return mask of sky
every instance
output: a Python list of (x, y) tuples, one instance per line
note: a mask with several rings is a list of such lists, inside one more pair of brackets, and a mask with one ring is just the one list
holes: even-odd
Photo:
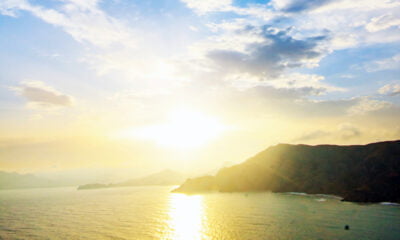
[(400, 1), (396, 0), (200, 0), (0, 0), (0, 156), (0, 170), (7, 171), (60, 174), (66, 172), (113, 174), (120, 178), (170, 168), (190, 174), (210, 173), (222, 167), (238, 163), (268, 147), (280, 143), (305, 144), (362, 144), (400, 138)]

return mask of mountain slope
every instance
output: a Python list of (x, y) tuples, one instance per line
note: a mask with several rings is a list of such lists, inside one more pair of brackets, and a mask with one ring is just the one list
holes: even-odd
[(345, 200), (363, 202), (378, 202), (385, 201), (400, 202), (400, 141), (392, 141), (361, 145), (347, 146), (325, 145), (314, 146), (281, 144), (269, 148), (241, 164), (222, 169), (214, 176), (186, 180), (184, 184), (174, 191), (179, 192), (191, 192), (215, 190), (223, 192), (250, 191), (299, 192), (330, 194), (343, 196)]
[(45, 179), (37, 177), (31, 174), (22, 174), (7, 172), (0, 171), (0, 189), (4, 189), (25, 188), (50, 187), (52, 187), (56, 186), (56, 183), (52, 181)]
[(77, 188), (80, 190), (88, 189), (103, 188), (117, 187), (132, 186), (157, 185), (175, 185), (180, 184), (185, 180), (184, 176), (179, 173), (176, 172), (171, 170), (165, 170), (142, 178), (138, 178), (125, 181), (120, 183), (110, 184), (98, 184), (98, 183), (82, 185)]

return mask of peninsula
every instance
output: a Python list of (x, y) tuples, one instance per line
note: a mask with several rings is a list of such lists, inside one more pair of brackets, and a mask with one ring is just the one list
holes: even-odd
[(263, 191), (282, 192), (303, 192), (311, 194), (329, 194), (341, 196), (344, 201), (361, 202), (400, 202), (400, 140), (361, 145), (342, 146), (334, 145), (319, 145), (315, 146), (282, 144), (270, 147), (240, 164), (230, 167), (221, 169), (215, 176), (206, 176), (187, 180), (173, 192), (193, 193), (213, 191), (228, 192)]

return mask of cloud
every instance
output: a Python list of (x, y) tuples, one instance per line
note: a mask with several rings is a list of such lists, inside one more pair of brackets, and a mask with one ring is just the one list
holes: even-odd
[(181, 2), (185, 3), (189, 8), (193, 9), (198, 13), (200, 14), (204, 14), (208, 12), (219, 11), (226, 11), (227, 9), (231, 7), (232, 1), (233, 0), (217, 0), (219, 1), (211, 0), (200, 0), (202, 1), (196, 0), (181, 0)]
[(366, 71), (371, 72), (375, 72), (385, 70), (399, 69), (400, 67), (400, 54), (397, 54), (391, 57), (371, 62), (364, 64)]
[[(281, 93), (280, 98), (271, 99), (267, 98), (265, 103), (268, 104), (268, 108), (278, 113), (293, 119), (308, 118), (332, 119), (339, 118), (361, 118), (375, 116), (383, 116), (397, 114), (398, 110), (395, 105), (389, 102), (375, 99), (369, 96), (349, 98), (347, 99), (325, 100), (315, 100), (307, 98), (311, 94), (304, 89), (285, 89), (280, 89)], [(312, 88), (311, 91), (315, 91)]]
[(314, 9), (324, 5), (328, 3), (332, 2), (332, 0), (275, 0), (271, 3), (276, 9), (285, 12), (292, 13), (296, 13)]
[(246, 73), (243, 74), (230, 74), (225, 80), (231, 83), (235, 87), (239, 89), (243, 89), (252, 88), (258, 86), (270, 86), (279, 89), (294, 89), (307, 95), (322, 95), (327, 92), (336, 91), (345, 91), (345, 89), (332, 86), (328, 84), (322, 83), (324, 77), (319, 75), (313, 74), (302, 74), (298, 73), (282, 74), (278, 77), (264, 82), (262, 78)]
[(329, 31), (331, 36), (331, 44), (330, 46), (332, 50), (350, 48), (361, 46), (366, 44), (385, 43), (395, 42), (400, 40), (399, 29), (391, 27), (398, 25), (400, 5), (399, 1), (354, 0), (353, 1), (343, 0), (332, 1), (328, 0), (316, 1), (288, 0), (273, 2), (278, 15), (282, 15), (287, 17), (286, 24), (295, 28), (302, 34), (321, 31)]
[(303, 134), (303, 135), (299, 137), (294, 140), (296, 142), (308, 141), (322, 138), (330, 135), (331, 133), (326, 131), (318, 130), (314, 130), (316, 131), (307, 132)]
[(350, 123), (343, 123), (338, 126), (338, 131), (340, 135), (341, 138), (346, 140), (349, 139), (361, 136), (362, 134), (361, 130), (352, 124)]
[(327, 36), (322, 36), (310, 37), (303, 39), (297, 39), (290, 36), (289, 33), (290, 29), (282, 30), (278, 30), (272, 27), (268, 26), (257, 27), (253, 26), (248, 26), (243, 29), (235, 32), (240, 35), (246, 35), (254, 40), (245, 44), (243, 51), (233, 49), (229, 50), (223, 49), (209, 49), (206, 56), (219, 68), (227, 72), (236, 72), (247, 73), (268, 78), (273, 78), (278, 77), (284, 70), (302, 67), (313, 67), (317, 66), (320, 59), (326, 54), (322, 47), (322, 43), (327, 39)]
[(4, 1), (0, 1), (0, 14), (8, 16), (15, 17), (17, 16), (16, 11), (17, 6), (22, 6), (27, 5), (27, 2), (24, 0), (2, 0)]
[[(220, 7), (212, 7), (213, 5), (204, 0), (204, 7), (193, 7), (198, 13), (203, 14), (208, 11), (217, 12), (231, 12), (240, 16), (233, 19), (251, 19), (259, 23), (286, 26), (291, 26), (297, 29), (300, 35), (305, 36), (308, 32), (329, 31), (331, 35), (331, 49), (337, 49), (350, 48), (359, 46), (363, 44), (384, 43), (395, 42), (400, 40), (398, 32), (399, 28), (392, 28), (399, 25), (399, 15), (400, 1), (355, 0), (351, 1), (345, 0), (274, 0), (265, 4), (250, 4), (244, 7), (240, 7), (233, 4), (228, 1), (222, 1)], [(203, 5), (203, 1), (187, 0), (183, 2), (198, 2), (199, 5)], [(218, 0), (216, 6), (220, 5)], [(202, 13), (199, 9), (203, 9)]]
[(400, 84), (393, 83), (391, 84), (386, 84), (377, 91), (381, 94), (390, 95), (388, 96), (393, 96), (400, 95)]
[(8, 0), (0, 2), (0, 13), (12, 16), (17, 16), (17, 12), (20, 10), (29, 12), (45, 22), (61, 28), (73, 37), (76, 41), (89, 43), (96, 46), (102, 47), (106, 47), (114, 44), (135, 45), (134, 38), (132, 35), (132, 30), (123, 25), (121, 22), (116, 19), (109, 16), (98, 7), (98, 0), (79, 1), (75, 0), (69, 0), (63, 1), (63, 5), (58, 10), (54, 9), (50, 9), (40, 6), (31, 4), (27, 1), (21, 0)]
[(28, 103), (28, 107), (33, 108), (41, 107), (42, 108), (48, 108), (67, 107), (73, 105), (73, 99), (71, 96), (64, 94), (60, 92), (40, 81), (24, 81), (17, 87), (12, 87), (12, 89), (19, 95), (27, 99)]
[(280, 77), (270, 81), (269, 82), (271, 85), (280, 88), (284, 88), (307, 89), (312, 89), (314, 95), (318, 95), (322, 94), (326, 92), (337, 91), (346, 91), (345, 89), (329, 85), (322, 82), (325, 79), (324, 76), (313, 74), (289, 73), (291, 74), (284, 74), (280, 76)]
[(392, 14), (386, 14), (384, 15), (380, 15), (382, 16), (372, 18), (370, 22), (365, 26), (368, 31), (371, 32), (375, 32), (387, 29), (388, 28), (395, 26), (399, 27), (400, 25), (400, 18), (397, 17)]
[(345, 122), (347, 123), (342, 123), (337, 126), (337, 129), (323, 130), (319, 129), (306, 132), (304, 134), (297, 138), (292, 141), (298, 142), (321, 141), (321, 139), (328, 139), (332, 140), (333, 139), (348, 140), (359, 137), (363, 135), (363, 132), (357, 127), (351, 123)]
[(343, 74), (338, 77), (342, 78), (347, 79), (352, 79), (356, 77), (355, 75), (349, 74)]
[(251, 112), (242, 116), (256, 116), (265, 114), (267, 115), (285, 119), (296, 119), (297, 122), (301, 119), (325, 119), (346, 118), (351, 116), (347, 113), (348, 109), (358, 104), (360, 100), (356, 98), (349, 99), (329, 100), (315, 100), (309, 99), (310, 95), (320, 94), (319, 89), (315, 89), (310, 87), (296, 88), (279, 88), (269, 85), (260, 85), (250, 88), (235, 90), (231, 90), (228, 97), (226, 93), (220, 97), (216, 98), (212, 98), (212, 96), (207, 96), (207, 101), (225, 103), (220, 107), (225, 111), (229, 111), (226, 106), (230, 106), (232, 112), (238, 112), (238, 105), (242, 111)]
[(356, 104), (350, 107), (347, 111), (349, 115), (362, 115), (368, 112), (378, 111), (379, 110), (387, 108), (391, 106), (391, 103), (384, 101), (373, 99), (369, 97), (360, 97), (359, 99), (358, 97)]

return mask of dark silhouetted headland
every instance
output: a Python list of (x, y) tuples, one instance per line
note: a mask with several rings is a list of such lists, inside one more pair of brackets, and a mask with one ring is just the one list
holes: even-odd
[(211, 176), (189, 179), (173, 192), (191, 193), (209, 191), (232, 192), (256, 191), (291, 192), (303, 192), (311, 194), (329, 194), (342, 196), (344, 201), (363, 202), (400, 202), (400, 140), (394, 141), (381, 142), (364, 145), (341, 146), (333, 145), (320, 145), (316, 146), (281, 144), (269, 148), (240, 164), (227, 168), (221, 169), (215, 176)]
[(165, 170), (158, 173), (153, 174), (142, 178), (138, 178), (125, 181), (120, 183), (100, 184), (98, 183), (82, 185), (78, 187), (78, 190), (94, 189), (101, 188), (122, 187), (133, 186), (160, 185), (177, 185), (181, 184), (186, 178), (181, 174), (171, 170)]

